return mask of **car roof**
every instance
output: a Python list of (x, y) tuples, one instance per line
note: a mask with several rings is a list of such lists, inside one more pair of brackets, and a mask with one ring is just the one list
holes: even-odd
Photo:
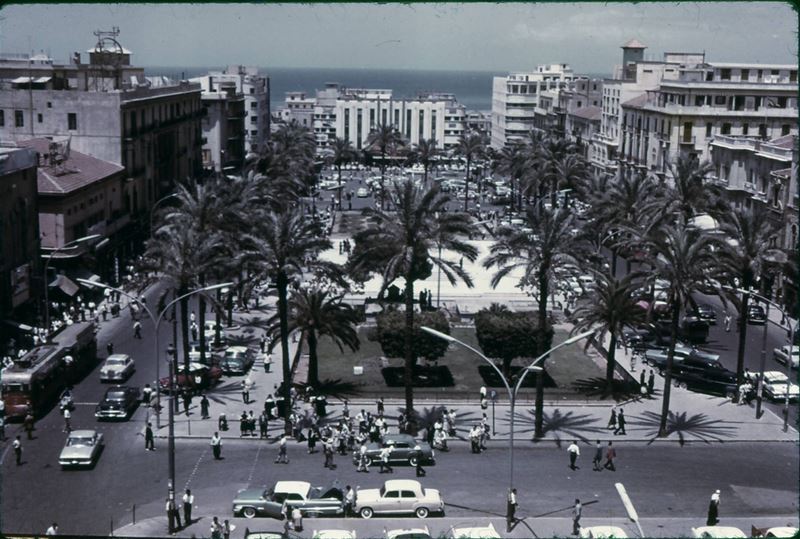
[(628, 537), (627, 533), (622, 528), (615, 526), (604, 526), (595, 526), (585, 527), (581, 529), (581, 535), (584, 537), (607, 537), (624, 538)]
[(279, 481), (275, 483), (274, 492), (279, 493), (296, 493), (306, 495), (311, 488), (311, 484), (309, 482), (299, 481)]
[(86, 429), (80, 430), (72, 430), (68, 437), (77, 437), (81, 438), (88, 437), (92, 437), (96, 434), (96, 430)]
[(421, 482), (414, 480), (387, 480), (384, 485), (387, 490), (396, 490), (411, 489), (415, 490), (422, 487)]
[(777, 537), (785, 537), (787, 538), (796, 536), (798, 532), (798, 528), (785, 526), (786, 527), (772, 527), (766, 530), (765, 535), (771, 535)]
[(236, 346), (231, 346), (227, 347), (225, 351), (246, 352), (249, 348), (245, 346), (234, 345)]
[(747, 537), (747, 536), (743, 531), (738, 528), (729, 526), (718, 526), (706, 526), (693, 528), (695, 535), (706, 533), (709, 537), (722, 538)]
[(468, 538), (472, 539), (485, 538), (487, 539), (492, 538), (502, 538), (490, 522), (487, 526), (469, 527), (457, 527), (453, 526), (451, 529), (451, 533), (454, 538)]
[(122, 359), (124, 360), (129, 358), (130, 356), (127, 354), (113, 354), (108, 356), (107, 360), (112, 359)]
[(392, 539), (400, 535), (413, 534), (430, 534), (429, 530), (427, 526), (423, 528), (410, 528), (394, 529), (386, 531), (385, 534), (387, 539)]
[(324, 530), (314, 531), (312, 535), (314, 539), (356, 539), (356, 534), (354, 530), (348, 530), (330, 529), (328, 530)]
[(778, 371), (766, 371), (762, 374), (764, 374), (764, 380), (784, 381), (789, 380), (785, 373)]

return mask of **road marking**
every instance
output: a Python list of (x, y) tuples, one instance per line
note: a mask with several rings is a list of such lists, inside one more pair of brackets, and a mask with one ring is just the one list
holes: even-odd
[(258, 449), (251, 468), (248, 478), (247, 483), (248, 481), (248, 488), (252, 482), (252, 478), (255, 472), (259, 456), (261, 451), (265, 444), (258, 444)]
[(203, 452), (198, 459), (192, 471), (187, 480), (185, 485), (185, 489), (188, 489), (190, 484), (197, 472), (201, 463), (206, 455), (208, 451), (208, 446), (206, 446)]

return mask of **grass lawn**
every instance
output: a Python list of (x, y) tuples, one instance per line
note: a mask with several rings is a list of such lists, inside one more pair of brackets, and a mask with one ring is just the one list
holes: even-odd
[[(322, 339), (319, 344), (318, 355), (320, 359), (319, 372), (321, 382), (329, 379), (353, 384), (355, 388), (354, 396), (368, 397), (380, 395), (387, 397), (404, 397), (404, 388), (388, 388), (381, 372), (381, 349), (378, 343), (367, 340), (368, 328), (360, 327), (361, 348), (354, 353), (347, 350), (343, 353), (328, 339)], [(452, 343), (444, 357), (438, 361), (438, 365), (449, 367), (454, 380), (454, 386), (439, 388), (415, 388), (415, 396), (430, 399), (454, 397), (465, 397), (476, 398), (483, 381), (478, 372), (478, 365), (486, 364), (472, 352)], [(559, 387), (546, 389), (546, 398), (561, 398), (577, 394), (571, 387), (575, 380), (603, 376), (603, 372), (583, 351), (583, 343), (556, 350), (547, 363), (547, 372)], [(480, 350), (473, 328), (452, 328), (452, 336)], [(568, 331), (556, 328), (553, 343), (558, 343), (568, 338)], [(387, 365), (393, 367), (402, 367), (404, 361), (400, 358), (390, 358)], [(363, 375), (353, 375), (353, 366), (363, 366)], [(532, 398), (533, 389), (522, 389), (521, 393)], [(505, 388), (495, 388), (500, 392), (505, 392)], [(523, 364), (519, 359), (514, 364)]]

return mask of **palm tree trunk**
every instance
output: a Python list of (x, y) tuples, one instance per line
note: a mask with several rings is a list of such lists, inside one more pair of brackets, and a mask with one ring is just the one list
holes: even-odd
[[(205, 314), (206, 304), (204, 296), (203, 297), (202, 292), (199, 296), (198, 310), (199, 310), (198, 316), (200, 352), (200, 362), (205, 364), (206, 356), (205, 318)], [(199, 283), (200, 287), (205, 287), (206, 280), (204, 272), (199, 275)]]
[[(741, 308), (739, 312), (739, 318), (738, 322), (739, 328), (739, 335), (736, 372), (737, 376), (737, 386), (744, 384), (744, 357), (747, 333), (747, 316), (749, 301), (749, 294), (743, 294)], [(752, 281), (747, 274), (742, 281), (744, 290), (749, 290), (752, 283)]]
[(291, 384), (291, 377), (289, 357), (288, 306), (287, 298), (288, 278), (284, 271), (280, 271), (277, 276), (278, 308), (280, 330), (282, 359), (283, 381), (284, 414), (285, 428), (285, 433), (289, 434), (291, 430), (290, 414), (292, 409), (290, 388)]
[(316, 332), (313, 328), (308, 330), (308, 339), (309, 363), (307, 381), (308, 384), (315, 388), (319, 386), (318, 364), (317, 351), (317, 337)]
[(465, 182), (465, 193), (464, 212), (466, 213), (468, 210), (469, 188), (470, 172), (471, 164), (471, 160), (468, 156), (467, 161), (467, 166)]
[(667, 437), (667, 421), (669, 413), (669, 409), (671, 388), (671, 380), (674, 357), (675, 346), (677, 341), (680, 310), (680, 306), (672, 297), (673, 301), (671, 327), (671, 340), (668, 352), (666, 367), (664, 374), (664, 387), (662, 403), (662, 409), (659, 428), (659, 437)]
[[(541, 438), (543, 435), (543, 401), (545, 364), (548, 357), (544, 357), (539, 366), (543, 369), (537, 372), (536, 376), (535, 421), (535, 427), (534, 438)], [(548, 333), (547, 306), (547, 300), (549, 285), (547, 274), (548, 268), (542, 266), (539, 273), (539, 292), (538, 305), (539, 327), (540, 334), (544, 335)], [(551, 347), (548, 341), (543, 344), (544, 352)]]
[[(187, 374), (189, 371), (189, 327), (188, 304), (188, 298), (186, 297), (179, 300), (181, 317), (182, 343), (183, 349), (184, 370)], [(185, 295), (188, 291), (188, 286), (182, 285), (178, 293), (179, 296)]]
[(606, 381), (606, 387), (609, 394), (611, 391), (616, 362), (615, 361), (615, 354), (617, 339), (616, 335), (612, 330), (611, 334), (611, 338), (608, 351), (607, 352)]
[(404, 377), (406, 409), (406, 414), (413, 425), (416, 423), (413, 409), (413, 373), (415, 361), (413, 350), (413, 333), (414, 329), (413, 324), (414, 310), (413, 312), (414, 290), (413, 281), (407, 274), (405, 288), (405, 339), (404, 346), (405, 350)]

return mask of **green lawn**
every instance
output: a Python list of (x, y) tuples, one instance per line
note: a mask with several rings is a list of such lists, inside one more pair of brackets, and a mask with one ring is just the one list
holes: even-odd
[[(319, 370), (320, 378), (323, 382), (328, 379), (354, 384), (358, 396), (369, 397), (380, 394), (386, 397), (402, 397), (404, 393), (403, 387), (395, 388), (387, 387), (381, 372), (381, 360), (382, 352), (378, 343), (367, 340), (367, 328), (363, 327), (358, 330), (362, 345), (356, 353), (346, 350), (343, 354), (328, 338), (320, 341), (318, 353), (320, 359)], [(452, 388), (415, 388), (415, 395), (423, 398), (476, 397), (483, 382), (476, 367), (485, 363), (472, 352), (454, 344), (437, 364), (450, 368), (455, 384)], [(576, 394), (571, 386), (574, 380), (603, 376), (602, 370), (583, 353), (583, 343), (557, 350), (547, 362), (547, 371), (559, 387), (545, 390), (548, 398), (561, 398)], [(455, 328), (451, 331), (454, 337), (479, 349), (474, 328)], [(568, 338), (568, 332), (562, 329), (556, 329), (553, 343), (558, 343)], [(399, 367), (403, 365), (402, 358), (390, 358), (388, 366)], [(353, 375), (353, 366), (363, 366), (363, 375)], [(522, 393), (532, 393), (533, 389), (523, 389)], [(523, 364), (519, 360), (514, 364)]]

